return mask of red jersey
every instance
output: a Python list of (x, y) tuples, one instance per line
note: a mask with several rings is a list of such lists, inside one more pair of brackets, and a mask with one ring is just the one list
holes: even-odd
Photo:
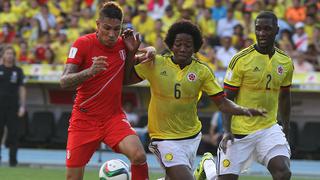
[(97, 38), (96, 33), (92, 33), (78, 38), (71, 47), (67, 61), (67, 63), (75, 64), (79, 66), (79, 71), (89, 68), (92, 64), (93, 57), (103, 56), (107, 57), (107, 62), (109, 65), (107, 70), (103, 71), (88, 79), (78, 86), (76, 97), (73, 108), (73, 115), (84, 115), (88, 118), (99, 119), (107, 119), (113, 116), (123, 115), (124, 119), (125, 117), (122, 109), (121, 98), (125, 59), (126, 57), (125, 45), (121, 37), (119, 37), (117, 43), (111, 48), (104, 46)]

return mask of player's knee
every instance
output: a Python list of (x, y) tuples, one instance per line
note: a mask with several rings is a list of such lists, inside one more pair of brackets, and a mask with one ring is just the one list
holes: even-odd
[(290, 180), (291, 176), (292, 173), (291, 173), (290, 169), (286, 168), (287, 169), (283, 169), (276, 171), (278, 172), (275, 172), (274, 176), (275, 180)]
[(146, 162), (146, 155), (144, 151), (145, 150), (138, 150), (140, 149), (136, 150), (133, 157), (132, 156), (131, 163), (134, 164), (141, 164), (145, 162)]

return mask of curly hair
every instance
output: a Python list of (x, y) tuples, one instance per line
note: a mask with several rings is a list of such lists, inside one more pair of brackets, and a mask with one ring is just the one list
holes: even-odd
[(99, 14), (99, 18), (103, 18), (108, 17), (108, 18), (119, 19), (121, 22), (123, 19), (123, 11), (122, 9), (117, 3), (113, 2), (107, 2), (106, 4), (105, 2), (100, 10)]
[(164, 41), (170, 50), (172, 49), (175, 39), (177, 34), (181, 34), (183, 33), (191, 35), (193, 37), (194, 53), (198, 52), (201, 47), (203, 43), (201, 32), (198, 26), (192, 23), (191, 21), (187, 20), (182, 20), (173, 24), (169, 29)]

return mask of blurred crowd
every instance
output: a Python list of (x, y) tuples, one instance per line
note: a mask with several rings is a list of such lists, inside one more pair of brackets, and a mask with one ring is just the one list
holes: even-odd
[[(170, 25), (180, 19), (188, 19), (198, 24), (203, 33), (204, 43), (200, 51), (195, 55), (201, 60), (208, 63), (213, 70), (225, 70), (233, 55), (239, 51), (255, 42), (254, 25), (254, 19), (261, 10), (271, 10), (278, 16), (280, 31), (277, 37), (277, 46), (291, 56), (294, 62), (296, 73), (305, 72), (320, 71), (320, 2), (316, 0), (117, 0), (124, 11), (124, 28), (132, 28), (142, 34), (143, 46), (153, 45), (160, 54), (166, 50), (163, 40)], [(63, 64), (67, 59), (69, 48), (75, 39), (84, 34), (95, 32), (99, 7), (107, 0), (0, 0), (0, 48), (8, 44), (13, 46), (17, 53), (17, 63), (58, 64)]]

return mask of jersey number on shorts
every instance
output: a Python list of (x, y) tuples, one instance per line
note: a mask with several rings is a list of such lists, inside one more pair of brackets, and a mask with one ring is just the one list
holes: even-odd
[(269, 73), (267, 76), (267, 78), (266, 89), (269, 90), (270, 90), (270, 84), (272, 77)]
[(181, 97), (181, 93), (180, 88), (181, 84), (177, 83), (174, 85), (174, 96), (177, 100), (178, 99)]

